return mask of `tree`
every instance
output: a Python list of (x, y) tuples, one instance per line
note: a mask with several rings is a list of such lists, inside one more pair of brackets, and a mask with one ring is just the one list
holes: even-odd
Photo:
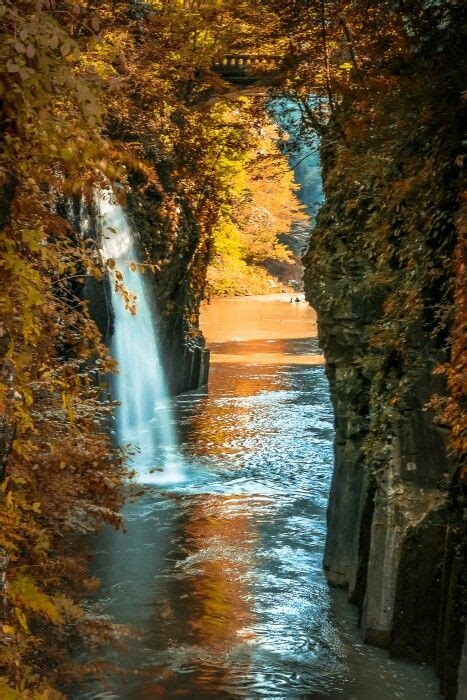
[(280, 240), (281, 235), (287, 234), (294, 224), (303, 223), (308, 220), (296, 196), (297, 187), (285, 157), (278, 148), (278, 134), (272, 123), (268, 122), (252, 135), (252, 143), (248, 152), (242, 156), (234, 151), (234, 159), (223, 168), (230, 180), (231, 203), (225, 210), (214, 232), (214, 251), (211, 266), (208, 271), (208, 293), (215, 295), (230, 294), (261, 294), (284, 288), (283, 283), (267, 272), (270, 263), (293, 263), (292, 252)]

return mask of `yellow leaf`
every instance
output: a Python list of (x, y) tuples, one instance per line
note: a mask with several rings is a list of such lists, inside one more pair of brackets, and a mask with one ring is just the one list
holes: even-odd
[(68, 418), (71, 423), (75, 422), (76, 416), (72, 403), (71, 395), (65, 392), (62, 392), (62, 408), (66, 411)]
[(61, 150), (60, 154), (62, 159), (66, 161), (68, 161), (72, 159), (74, 154), (73, 155), (73, 151), (69, 148), (65, 148)]
[(66, 56), (70, 51), (71, 46), (69, 41), (67, 39), (62, 45), (60, 51), (62, 56)]
[(27, 623), (27, 619), (24, 613), (20, 609), (15, 607), (14, 611), (17, 618), (21, 626), (25, 632), (29, 633), (30, 631)]

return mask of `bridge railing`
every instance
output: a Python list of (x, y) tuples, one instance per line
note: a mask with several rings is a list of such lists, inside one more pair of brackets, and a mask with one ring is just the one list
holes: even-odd
[(213, 62), (213, 68), (222, 72), (232, 70), (245, 70), (252, 69), (256, 70), (261, 69), (267, 70), (274, 69), (280, 61), (280, 57), (276, 56), (263, 54), (264, 55), (252, 54), (223, 54), (215, 58)]

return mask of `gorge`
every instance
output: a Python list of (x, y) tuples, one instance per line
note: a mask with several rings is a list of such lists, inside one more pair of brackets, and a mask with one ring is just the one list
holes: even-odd
[[(2, 112), (0, 175), (1, 276), (0, 361), (0, 585), (3, 607), (0, 635), (0, 698), (240, 697), (462, 698), (465, 691), (465, 494), (463, 384), (464, 357), (464, 206), (462, 196), (462, 12), (458, 0), (372, 3), (287, 0), (248, 2), (107, 1), (96, 5), (72, 1), (0, 2), (0, 105)], [(299, 252), (303, 242), (304, 281), (301, 287)]]

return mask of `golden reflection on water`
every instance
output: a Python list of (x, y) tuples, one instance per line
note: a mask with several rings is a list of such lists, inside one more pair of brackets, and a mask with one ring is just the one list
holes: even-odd
[[(325, 533), (325, 509), (332, 463), (332, 413), (324, 371), (315, 367), (295, 367), (299, 355), (317, 358), (317, 345), (295, 321), (297, 315), (311, 312), (291, 305), (295, 338), (276, 337), (271, 344), (263, 337), (235, 340), (242, 304), (250, 321), (250, 334), (264, 332), (252, 323), (251, 308), (265, 301), (237, 300), (233, 315), (226, 317), (223, 340), (207, 332), (218, 354), (242, 356), (238, 364), (214, 364), (208, 393), (196, 392), (175, 400), (182, 458), (186, 467), (187, 482), (164, 490), (150, 488), (143, 498), (126, 506), (126, 534), (106, 530), (100, 534), (95, 552), (95, 574), (101, 579), (104, 610), (139, 633), (116, 658), (127, 673), (109, 680), (115, 694), (84, 694), (79, 700), (225, 697), (356, 697), (367, 700), (406, 697), (421, 700), (437, 696), (428, 679), (416, 679), (413, 667), (403, 670), (363, 647), (356, 636), (356, 619), (346, 606), (336, 617), (321, 568)], [(276, 354), (280, 362), (256, 363), (257, 354)], [(276, 298), (280, 313), (290, 307)], [(272, 316), (265, 309), (262, 314), (269, 324)]]
[(186, 534), (193, 544), (194, 551), (189, 563), (197, 572), (190, 580), (191, 597), (197, 601), (196, 612), (190, 621), (191, 628), (195, 631), (199, 644), (215, 652), (222, 653), (231, 648), (239, 640), (239, 632), (252, 623), (252, 613), (247, 603), (248, 581), (248, 573), (251, 569), (254, 537), (250, 521), (242, 511), (239, 502), (241, 497), (232, 495), (219, 497), (203, 496), (192, 510), (192, 516), (186, 527)]
[[(199, 437), (197, 444), (197, 455), (204, 456), (235, 454), (244, 452), (244, 442), (251, 434), (251, 423), (254, 417), (255, 409), (254, 404), (242, 403), (236, 399), (243, 397), (250, 397), (265, 392), (281, 390), (282, 386), (277, 376), (268, 371), (263, 365), (253, 376), (246, 376), (238, 373), (229, 379), (233, 397), (228, 397), (222, 402), (214, 402), (206, 398), (199, 406), (199, 410), (190, 417), (190, 431)], [(233, 467), (235, 463), (227, 460), (225, 463), (226, 469), (230, 463)]]
[[(257, 642), (255, 624), (260, 624), (252, 608), (252, 583), (260, 537), (252, 513), (272, 505), (271, 499), (263, 494), (222, 494), (195, 494), (186, 505), (177, 529), (184, 543), (184, 555), (178, 564), (182, 580), (180, 601), (183, 605), (187, 655), (197, 669), (191, 679), (191, 696), (197, 697), (214, 684), (219, 690), (236, 687), (238, 667), (232, 660), (232, 654), (243, 663), (243, 672), (246, 676), (251, 665), (251, 648)], [(210, 385), (215, 394), (222, 386), (222, 397), (215, 401), (211, 395), (201, 399), (189, 420), (189, 434), (196, 437), (197, 456), (217, 457), (225, 469), (238, 470), (238, 456), (247, 453), (250, 457), (264, 449), (265, 430), (276, 428), (265, 426), (262, 433), (257, 430), (258, 406), (253, 397), (287, 390), (287, 382), (274, 365), (301, 365), (322, 364), (322, 356), (308, 352), (310, 338), (316, 338), (316, 315), (305, 302), (290, 303), (288, 295), (272, 295), (268, 297), (216, 299), (203, 308), (201, 326), (211, 349), (213, 365), (238, 364), (243, 368), (233, 372), (227, 367), (213, 367)], [(172, 696), (188, 696), (186, 689), (172, 686), (171, 670), (165, 668), (163, 683), (146, 685), (144, 697), (163, 697), (168, 685)], [(177, 615), (177, 602), (172, 601), (159, 611), (163, 622), (171, 626)], [(255, 365), (254, 371), (242, 371), (246, 364)], [(228, 378), (228, 392), (222, 384)]]
[(291, 354), (287, 342), (294, 339), (308, 339), (317, 337), (316, 313), (303, 299), (300, 294), (300, 302), (290, 301), (291, 297), (287, 293), (263, 296), (215, 298), (208, 304), (204, 304), (201, 311), (200, 325), (208, 343), (212, 348), (211, 363), (245, 363), (258, 365), (285, 364), (310, 365), (323, 364), (323, 358), (320, 354), (298, 353)]
[[(196, 668), (196, 673), (192, 674), (190, 694), (182, 688), (172, 686), (172, 672), (167, 668), (162, 673), (164, 686), (153, 684), (145, 687), (145, 697), (162, 697), (170, 684), (170, 696), (177, 696), (204, 697), (203, 692), (214, 684), (217, 688), (235, 687), (236, 682), (235, 667), (232, 663), (232, 651), (251, 644), (254, 638), (252, 627), (255, 618), (250, 606), (249, 583), (257, 538), (254, 525), (242, 507), (242, 496), (204, 494), (191, 498), (190, 509), (185, 511), (183, 534), (187, 555), (179, 564), (182, 581), (183, 624), (186, 632), (186, 651), (190, 668)], [(250, 665), (245, 657), (244, 671)]]
[[(198, 672), (192, 681), (201, 693), (206, 687), (206, 674), (216, 675), (219, 688), (236, 686), (228, 654), (255, 644), (255, 615), (252, 609), (249, 587), (254, 566), (258, 536), (251, 514), (258, 497), (264, 507), (264, 496), (203, 494), (192, 499), (184, 524), (184, 539), (189, 545), (186, 557), (181, 564), (184, 572), (184, 599), (191, 602), (185, 623), (190, 632), (190, 644), (208, 651), (217, 659), (217, 668)], [(290, 304), (287, 294), (269, 298), (217, 299), (203, 309), (201, 325), (208, 342), (216, 347), (210, 358), (216, 363), (245, 363), (257, 365), (255, 372), (229, 374), (229, 394), (220, 402), (206, 398), (190, 418), (190, 434), (198, 436), (197, 455), (212, 457), (245, 452), (245, 442), (254, 450), (253, 440), (260, 439), (257, 448), (261, 450), (261, 436), (253, 436), (252, 430), (257, 412), (256, 404), (240, 399), (285, 389), (285, 384), (276, 370), (268, 366), (274, 364), (322, 364), (320, 355), (290, 353), (290, 339), (316, 338), (316, 315), (307, 304)], [(179, 690), (176, 695), (186, 694)]]
[(290, 295), (286, 294), (243, 297), (227, 297), (215, 298), (208, 303), (203, 304), (201, 311), (200, 325), (208, 341), (215, 343), (236, 340), (240, 341), (268, 339), (315, 337), (317, 333), (316, 314), (312, 308), (303, 300), (303, 295), (299, 295), (300, 303), (290, 302)]
[[(240, 362), (257, 365), (282, 365), (291, 363), (291, 355), (276, 353), (264, 353), (246, 354), (242, 352), (238, 354), (220, 353), (211, 353), (211, 363), (216, 364), (236, 364)], [(319, 355), (295, 355), (293, 358), (293, 364), (302, 365), (322, 365), (324, 361), (323, 357)]]

